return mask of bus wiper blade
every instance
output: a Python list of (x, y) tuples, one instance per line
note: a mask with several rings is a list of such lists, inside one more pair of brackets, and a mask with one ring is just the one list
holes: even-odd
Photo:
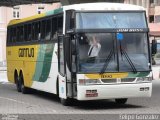
[(137, 73), (137, 71), (133, 63), (125, 50), (120, 49), (122, 55), (124, 55), (131, 67), (134, 73)]
[(103, 67), (100, 72), (100, 74), (103, 74), (107, 68), (110, 61), (112, 57), (114, 52), (113, 49), (112, 49), (106, 59)]

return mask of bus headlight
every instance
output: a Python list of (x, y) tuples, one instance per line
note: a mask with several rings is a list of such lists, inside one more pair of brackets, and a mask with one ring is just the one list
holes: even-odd
[(100, 80), (96, 79), (79, 79), (79, 84), (81, 85), (94, 84), (101, 83)]
[(137, 82), (150, 82), (152, 80), (151, 77), (139, 77), (141, 78), (137, 78)]

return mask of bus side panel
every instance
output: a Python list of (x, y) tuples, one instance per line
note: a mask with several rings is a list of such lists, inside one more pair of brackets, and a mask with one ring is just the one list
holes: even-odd
[(30, 45), (26, 46), (17, 46), (7, 47), (7, 66), (8, 80), (12, 82), (14, 82), (14, 73), (16, 69), (18, 73), (18, 76), (21, 69), (22, 70), (24, 79), (24, 82), (25, 86), (30, 87), (31, 87), (32, 83), (32, 76), (33, 76), (36, 64), (37, 55), (37, 51), (39, 48), (39, 46), (37, 45)]
[(8, 47), (7, 50), (7, 59), (8, 71), (7, 69), (8, 74), (8, 78), (10, 82), (14, 82), (14, 73), (16, 69), (18, 73), (19, 75), (20, 70), (22, 70), (24, 79), (24, 84), (27, 88), (28, 87), (44, 91), (52, 93), (57, 93), (57, 87), (56, 89), (58, 71), (58, 67), (57, 48), (57, 43), (53, 44), (44, 44), (36, 45), (18, 46)]
[(57, 43), (53, 43), (51, 44), (45, 44), (41, 45), (38, 53), (37, 61), (35, 70), (33, 78), (32, 77), (33, 81), (32, 88), (56, 94), (57, 93), (57, 89), (56, 87), (57, 83), (58, 69), (58, 64), (57, 47)]

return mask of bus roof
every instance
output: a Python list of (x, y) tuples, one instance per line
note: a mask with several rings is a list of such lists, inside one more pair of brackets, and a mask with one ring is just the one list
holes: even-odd
[(116, 10), (120, 10), (118, 11), (123, 10), (145, 10), (144, 7), (135, 5), (120, 3), (112, 3), (104, 2), (101, 2), (97, 3), (93, 3), (77, 4), (65, 6), (62, 8), (65, 10), (73, 9), (74, 10), (111, 10), (109, 11), (113, 10), (111, 11)]
[(63, 8), (56, 9), (51, 11), (49, 11), (45, 13), (39, 14), (29, 17), (21, 19), (15, 20), (11, 20), (8, 25), (9, 26), (14, 25), (25, 22), (33, 20), (40, 18), (41, 18), (52, 15), (59, 13), (60, 13), (64, 10), (104, 10), (102, 11), (111, 10), (109, 11), (113, 10), (111, 11), (116, 10), (120, 10), (118, 11), (123, 10), (146, 10), (143, 7), (135, 5), (127, 4), (117, 3), (113, 3), (102, 2), (98, 3), (91, 3), (77, 4), (65, 6), (63, 6)]

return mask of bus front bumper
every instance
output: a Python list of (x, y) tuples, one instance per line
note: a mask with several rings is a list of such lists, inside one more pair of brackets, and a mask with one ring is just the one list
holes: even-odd
[(136, 84), (121, 84), (105, 85), (78, 85), (77, 88), (77, 99), (80, 100), (95, 100), (106, 99), (121, 98), (125, 98), (142, 97), (151, 97), (152, 89), (152, 83), (138, 83)]

